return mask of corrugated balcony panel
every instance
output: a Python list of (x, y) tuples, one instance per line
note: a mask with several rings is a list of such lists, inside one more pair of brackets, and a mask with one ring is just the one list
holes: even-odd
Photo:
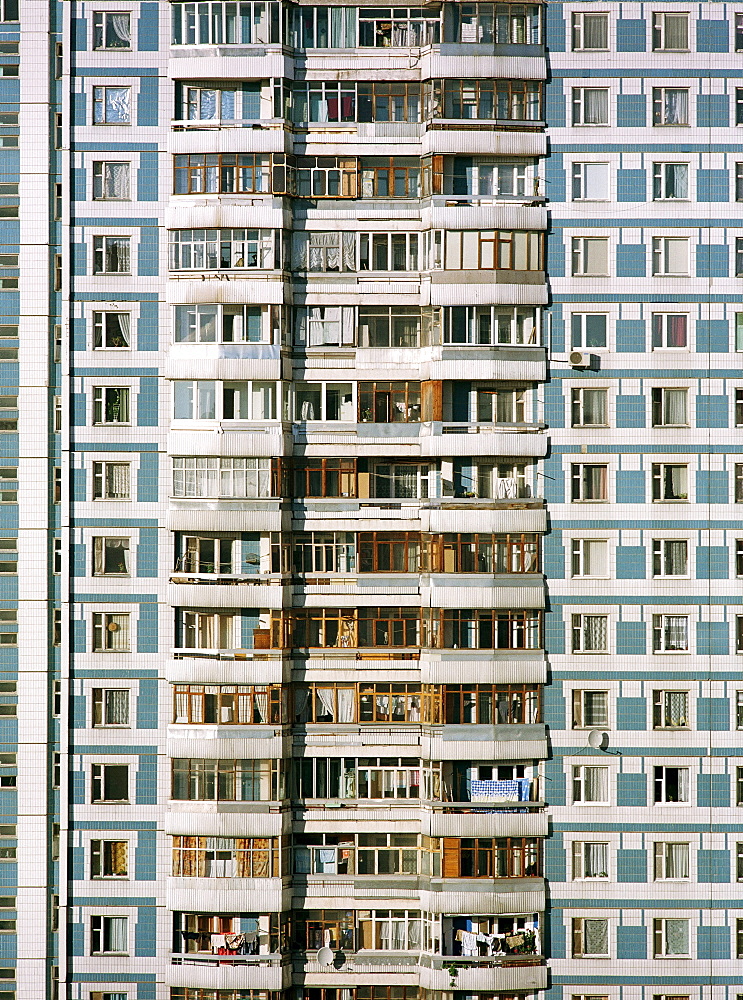
[(546, 351), (540, 347), (488, 347), (437, 345), (417, 349), (414, 360), (409, 357), (409, 351), (399, 364), (389, 357), (389, 350), (361, 348), (310, 350), (303, 355), (296, 354), (293, 363), (296, 378), (304, 379), (312, 377), (340, 381), (358, 377), (371, 380), (388, 380), (393, 369), (395, 379), (420, 380), (471, 379), (538, 382), (546, 379)]
[(270, 352), (273, 356), (260, 357), (260, 348), (232, 345), (176, 345), (171, 348), (171, 356), (161, 370), (163, 379), (205, 379), (235, 381), (244, 380), (278, 380), (291, 378), (291, 360), (280, 357), (280, 348), (266, 345), (264, 349), (267, 356)]
[[(449, 78), (454, 79), (514, 79), (545, 80), (547, 76), (547, 65), (544, 55), (500, 55), (484, 54), (485, 46), (471, 46), (471, 54), (449, 54), (454, 46), (444, 44), (442, 52), (437, 45), (421, 56), (421, 79)], [(460, 51), (466, 46), (456, 46)]]
[(278, 804), (274, 804), (275, 812), (267, 812), (268, 804), (260, 804), (266, 806), (266, 811), (248, 810), (243, 807), (249, 804), (229, 804), (243, 806), (242, 811), (228, 811), (223, 803), (176, 802), (170, 801), (164, 813), (163, 828), (165, 835), (239, 837), (277, 837), (290, 831), (291, 827), (291, 820), (289, 812), (281, 812)]
[(281, 501), (228, 501), (210, 500), (200, 501), (195, 500), (171, 500), (166, 519), (166, 528), (171, 531), (189, 531), (200, 530), (220, 532), (235, 531), (276, 531), (287, 530), (291, 524), (291, 511), (281, 509)]
[(281, 275), (275, 272), (265, 272), (264, 277), (246, 276), (244, 271), (225, 272), (222, 280), (205, 272), (204, 278), (188, 274), (178, 278), (171, 272), (170, 280), (165, 283), (165, 297), (168, 304), (270, 304), (283, 304), (287, 296), (291, 294), (291, 284), (281, 279)]
[(547, 303), (547, 289), (543, 272), (522, 272), (534, 275), (538, 279), (533, 283), (498, 282), (498, 271), (479, 272), (473, 271), (441, 271), (432, 272), (430, 290), (430, 305), (543, 305)]
[[(322, 657), (294, 661), (294, 681), (327, 681), (332, 676), (332, 680), (356, 682), (359, 678), (359, 661), (355, 659)], [(416, 683), (421, 682), (421, 664), (427, 653), (423, 652), (420, 660), (363, 659), (364, 679), (384, 680)]]
[(347, 988), (352, 984), (358, 986), (416, 986), (419, 981), (419, 971), (417, 967), (417, 955), (390, 954), (376, 959), (369, 953), (362, 955), (346, 955), (344, 963), (337, 972), (321, 965), (315, 960), (309, 959), (313, 952), (308, 954), (308, 960), (302, 963), (297, 962), (294, 980), (297, 984), (318, 987), (327, 987), (338, 982)]
[(169, 229), (210, 228), (261, 228), (292, 229), (292, 212), (283, 206), (282, 201), (268, 196), (214, 195), (210, 197), (203, 196), (199, 198), (182, 196), (172, 199), (166, 212), (165, 227)]
[(528, 580), (513, 577), (500, 579), (481, 574), (472, 576), (464, 574), (457, 578), (451, 574), (426, 575), (426, 586), (422, 591), (429, 590), (430, 602), (431, 607), (452, 608), (520, 608), (528, 609), (545, 607), (545, 590), (543, 578), (534, 574), (529, 575)]
[(273, 610), (282, 608), (291, 599), (291, 589), (267, 581), (257, 577), (254, 581), (225, 584), (169, 583), (167, 593), (168, 603), (173, 607), (210, 608), (260, 608)]
[(420, 513), (422, 530), (434, 533), (471, 532), (515, 533), (520, 532), (547, 532), (546, 510), (540, 506), (539, 508), (520, 506), (514, 501), (513, 506), (493, 507), (463, 504), (445, 509), (423, 508)]
[(359, 530), (421, 530), (422, 522), (420, 502), (383, 504), (373, 501), (368, 503), (356, 501), (347, 501), (340, 503), (319, 502), (307, 502), (303, 510), (295, 503), (293, 512), (292, 527), (293, 531), (347, 530), (349, 520), (361, 522)]
[[(483, 812), (444, 813), (440, 812), (426, 813), (422, 815), (421, 832), (436, 837), (472, 838), (471, 837), (546, 837), (548, 833), (548, 818), (546, 813), (532, 810), (518, 812), (498, 811), (494, 806), (489, 812), (487, 806), (482, 806)], [(514, 807), (518, 809), (518, 803), (514, 803)]]
[(291, 968), (281, 956), (237, 956), (239, 963), (234, 958), (230, 959), (234, 964), (228, 964), (223, 960), (220, 964), (218, 955), (205, 961), (194, 956), (172, 956), (171, 964), (165, 967), (164, 976), (166, 986), (176, 986), (209, 989), (281, 989), (291, 984)]
[(546, 683), (547, 675), (547, 666), (544, 653), (537, 651), (512, 651), (487, 654), (476, 652), (473, 656), (465, 658), (462, 651), (453, 651), (449, 653), (422, 653), (420, 663), (420, 683), (446, 684), (463, 683)]
[[(169, 731), (166, 747), (167, 755), (171, 758), (235, 759), (278, 759), (291, 754), (291, 745), (289, 737), (283, 737), (279, 730), (277, 735), (273, 727), (255, 727), (256, 732), (250, 735), (234, 736), (225, 732), (227, 727), (202, 726), (203, 733), (194, 734), (193, 727), (188, 727), (190, 736), (175, 736)], [(239, 727), (244, 734), (248, 727)]]
[(428, 228), (453, 230), (506, 229), (543, 230), (547, 228), (547, 211), (543, 206), (525, 205), (519, 202), (509, 203), (471, 205), (466, 203), (469, 199), (461, 199), (462, 204), (458, 204), (455, 197), (452, 204), (444, 203), (446, 198), (441, 198), (432, 209), (424, 208), (421, 214), (424, 227)]
[(421, 890), (421, 909), (434, 913), (487, 914), (498, 915), (503, 914), (518, 915), (540, 913), (545, 910), (545, 894), (543, 881), (539, 888), (516, 891), (476, 891), (456, 890), (453, 885), (454, 880), (447, 880), (446, 888), (439, 892)]
[(547, 152), (547, 138), (545, 133), (536, 129), (529, 131), (516, 128), (497, 130), (490, 129), (448, 128), (429, 129), (421, 140), (420, 155), (435, 154), (447, 154), (470, 155), (482, 154), (496, 156), (539, 157), (545, 156)]
[(388, 726), (385, 732), (381, 727), (361, 726), (333, 726), (333, 732), (319, 733), (313, 731), (316, 727), (307, 727), (306, 733), (294, 732), (294, 746), (308, 751), (301, 756), (342, 756), (349, 747), (361, 748), (366, 747), (378, 749), (384, 748), (384, 756), (418, 756), (422, 745), (421, 728), (414, 726), (405, 728), (401, 726), (394, 732)]
[[(448, 965), (450, 961), (454, 961), (460, 966), (455, 986), (458, 991), (531, 992), (547, 988), (547, 967), (543, 965), (514, 964), (505, 967), (498, 965), (485, 966), (484, 962), (495, 962), (499, 959), (471, 959), (470, 964), (483, 963), (482, 967), (464, 967), (469, 960), (458, 957), (454, 959), (442, 959), (443, 965)], [(427, 988), (447, 991), (451, 989), (449, 973), (443, 968), (435, 969), (423, 967), (420, 974), (420, 985)]]
[[(295, 441), (302, 445), (303, 453), (308, 457), (355, 457), (361, 448), (364, 455), (393, 458), (398, 457), (435, 457), (492, 455), (522, 457), (544, 457), (547, 449), (547, 435), (535, 426), (525, 430), (504, 430), (494, 425), (449, 425), (436, 422), (432, 424), (357, 425), (357, 429), (344, 431), (314, 430), (310, 427), (295, 429)], [(389, 430), (390, 434), (381, 434), (380, 430)], [(443, 433), (448, 428), (457, 433)]]
[(168, 76), (174, 80), (228, 80), (232, 79), (282, 77), (291, 79), (294, 75), (294, 60), (281, 45), (227, 45), (171, 47), (168, 54)]
[(291, 890), (284, 888), (282, 878), (241, 878), (237, 877), (223, 878), (180, 878), (168, 877), (166, 892), (166, 908), (177, 911), (196, 911), (216, 913), (252, 912), (257, 913), (277, 912), (291, 907)]
[[(489, 575), (464, 575), (458, 579), (452, 575), (424, 575), (385, 579), (386, 573), (365, 577), (352, 577), (335, 582), (330, 577), (327, 585), (309, 585), (295, 588), (295, 595), (306, 607), (322, 607), (328, 604), (327, 598), (331, 596), (336, 606), (373, 606), (390, 603), (388, 598), (395, 598), (394, 603), (406, 606), (446, 608), (543, 608), (545, 604), (544, 584), (541, 577), (526, 581), (511, 577), (495, 583)], [(258, 603), (232, 605), (269, 607), (280, 606), (262, 603), (256, 598)], [(175, 600), (176, 605), (198, 606), (198, 602)], [(171, 591), (176, 597), (181, 590), (188, 592), (186, 587), (172, 587)], [(210, 590), (218, 588), (210, 587), (198, 590)]]
[[(466, 737), (461, 734), (462, 727), (444, 727), (442, 734), (430, 737), (423, 735), (421, 743), (423, 756), (427, 759), (456, 760), (470, 760), (474, 758), (486, 760), (503, 761), (545, 759), (548, 755), (548, 747), (543, 725), (512, 727), (521, 730), (532, 730), (541, 731), (539, 740), (536, 732), (532, 738), (510, 738), (502, 733), (509, 727), (473, 727), (473, 729), (490, 729), (490, 735), (474, 733)], [(446, 730), (458, 729), (460, 733), (459, 737), (455, 737)], [(494, 738), (493, 729), (498, 731)]]
[(171, 455), (184, 456), (269, 457), (292, 454), (291, 437), (281, 430), (281, 424), (269, 426), (245, 422), (244, 429), (223, 429), (224, 425), (217, 422), (212, 430), (187, 430), (183, 429), (169, 430), (167, 442), (167, 450)]
[(164, 677), (170, 683), (221, 684), (272, 684), (288, 682), (291, 675), (289, 663), (278, 650), (273, 656), (266, 657), (266, 651), (261, 651), (261, 655), (267, 658), (245, 660), (186, 657), (166, 660), (164, 666)]
[[(189, 123), (185, 122), (173, 122), (164, 144), (169, 154), (196, 153), (291, 153), (293, 149), (293, 136), (282, 119), (266, 119), (259, 122), (250, 123), (245, 127), (238, 125), (211, 126), (208, 122)], [(244, 67), (236, 78), (241, 79), (246, 71)]]
[(482, 379), (524, 381), (537, 382), (546, 380), (546, 353), (543, 348), (469, 348), (443, 347), (440, 358), (434, 357), (423, 366), (425, 373), (423, 377), (436, 380), (457, 379)]

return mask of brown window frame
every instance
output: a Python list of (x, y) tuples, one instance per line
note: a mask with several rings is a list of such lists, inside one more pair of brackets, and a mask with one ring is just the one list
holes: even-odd
[[(287, 192), (286, 171), (292, 168), (286, 164), (286, 156), (261, 153), (181, 153), (173, 156), (173, 192), (176, 196), (194, 194), (266, 194)], [(186, 179), (184, 184), (179, 184), (179, 176)], [(213, 171), (214, 183), (209, 176), (209, 171)], [(194, 185), (194, 178), (200, 178)]]
[(359, 533), (357, 537), (357, 573), (418, 573), (426, 570), (428, 560), (425, 537), (421, 532), (374, 531)]
[[(295, 170), (295, 197), (300, 198), (320, 199), (329, 198), (355, 199), (359, 197), (359, 179), (360, 171), (358, 158), (353, 156), (305, 156), (297, 158)], [(336, 190), (332, 190), (329, 181), (330, 173), (338, 173)], [(304, 174), (308, 175), (306, 179), (308, 190), (303, 190)], [(323, 182), (316, 187), (316, 181), (321, 177)]]
[[(543, 649), (543, 617), (540, 611), (525, 610), (511, 611), (500, 611), (488, 609), (434, 609), (432, 613), (432, 621), (438, 626), (435, 644), (436, 648), (508, 649)], [(452, 628), (453, 639), (464, 624), (466, 628), (468, 622), (474, 622), (478, 632), (478, 640), (482, 628), (490, 629), (490, 642), (487, 641), (487, 631), (484, 635), (486, 642), (478, 641), (478, 645), (470, 645), (457, 642), (450, 646), (445, 645), (447, 629)], [(527, 641), (534, 627), (536, 630), (536, 645), (530, 645)], [(501, 645), (498, 641), (500, 631), (505, 631), (508, 642)], [(514, 642), (512, 638), (520, 636), (523, 640)]]
[[(208, 877), (212, 878), (239, 877), (264, 878), (281, 876), (282, 872), (280, 866), (280, 838), (221, 838), (198, 836), (177, 835), (172, 837), (172, 876), (177, 877)], [(206, 875), (207, 854), (232, 853), (234, 857), (235, 871), (234, 876), (222, 876)], [(217, 839), (222, 840), (227, 839), (235, 846), (231, 848), (219, 848), (209, 847), (208, 842)]]
[[(287, 690), (280, 685), (215, 685), (175, 684), (173, 692), (173, 713), (172, 722), (176, 724), (205, 725), (280, 725), (288, 722), (287, 703)], [(255, 703), (257, 694), (263, 695), (266, 699), (267, 718), (261, 719)], [(178, 697), (186, 700), (186, 719), (178, 714)], [(226, 710), (232, 715), (225, 718)]]
[[(389, 156), (384, 163), (370, 163), (368, 159), (362, 158), (360, 162), (360, 183), (359, 196), (363, 198), (408, 199), (421, 197), (421, 183), (422, 165), (420, 161), (415, 165), (398, 165), (400, 161), (409, 158)], [(398, 178), (402, 183), (404, 193), (397, 194)], [(365, 189), (370, 182), (372, 190), (367, 194)]]
[(324, 909), (322, 910), (308, 910), (300, 915), (297, 911), (293, 921), (292, 936), (294, 947), (304, 950), (315, 950), (325, 946), (326, 932), (330, 933), (330, 947), (350, 951), (356, 951), (356, 910), (346, 910)]
[(374, 423), (421, 423), (421, 381), (374, 381), (372, 382), (359, 382), (357, 391), (358, 421)]
[[(544, 87), (540, 81), (509, 79), (436, 79), (424, 84), (424, 105), (427, 117), (455, 121), (501, 121), (536, 122), (542, 120), (544, 105)], [(506, 95), (508, 115), (502, 118), (498, 115), (501, 96)], [(530, 118), (526, 113), (535, 94), (537, 105), (538, 117)], [(461, 114), (465, 109), (474, 106), (479, 114), (471, 116)], [(488, 100), (493, 113), (482, 117), (479, 112), (487, 110)], [(513, 114), (519, 109), (518, 98), (521, 98), (521, 116)], [(447, 111), (453, 112), (448, 116)]]
[(442, 878), (467, 878), (486, 879), (542, 877), (542, 845), (540, 839), (523, 837), (507, 837), (503, 838), (442, 838)]
[[(173, 915), (173, 927), (174, 933), (173, 950), (175, 954), (204, 953), (212, 954), (211, 934), (230, 934), (239, 932), (239, 914), (214, 914), (183, 911), (175, 911)], [(286, 922), (280, 913), (269, 913), (269, 933), (259, 931), (260, 945), (268, 944), (268, 953), (261, 948), (260, 954), (278, 954), (283, 948)], [(229, 955), (225, 955), (222, 962), (231, 965)]]
[[(358, 494), (357, 460), (353, 458), (317, 458), (304, 460), (294, 465), (293, 476), (294, 498), (355, 498)], [(333, 486), (334, 481), (337, 485)]]
[(443, 724), (512, 725), (535, 724), (541, 722), (542, 685), (525, 684), (469, 684), (465, 685), (446, 685), (443, 690)]
[(537, 533), (513, 535), (469, 533), (448, 533), (441, 536), (431, 536), (431, 571), (447, 573), (485, 573), (497, 575), (502, 574), (537, 574), (541, 572), (541, 554), (540, 537)]
[[(542, 271), (544, 266), (544, 233), (527, 230), (481, 230), (478, 234), (478, 267), (484, 270), (499, 270)], [(516, 242), (519, 236), (526, 237), (525, 246), (526, 268), (519, 268), (515, 266), (517, 262)], [(489, 259), (493, 263), (485, 263)], [(536, 252), (533, 246), (536, 242)], [(485, 247), (491, 248), (486, 252)]]
[[(411, 683), (375, 682), (344, 683), (340, 682), (318, 682), (299, 686), (295, 690), (293, 722), (299, 725), (328, 724), (339, 724), (338, 691), (352, 691), (353, 699), (353, 718), (342, 721), (351, 724), (419, 725), (424, 722), (430, 722), (439, 716), (440, 696), (437, 688)], [(327, 714), (327, 708), (318, 694), (318, 689), (332, 693), (333, 703), (332, 718), (322, 718)]]

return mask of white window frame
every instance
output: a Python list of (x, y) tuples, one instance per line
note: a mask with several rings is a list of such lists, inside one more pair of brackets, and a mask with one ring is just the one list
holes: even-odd
[[(691, 725), (691, 695), (689, 691), (676, 688), (661, 688), (653, 690), (653, 730), (668, 730), (689, 729)], [(683, 695), (685, 699), (684, 720), (677, 725), (667, 724), (669, 710), (668, 701), (669, 696)]]
[[(606, 655), (610, 650), (610, 616), (607, 614), (593, 613), (571, 613), (571, 653)], [(604, 648), (586, 648), (589, 621), (594, 619), (603, 619), (605, 623), (604, 627), (605, 643)]]
[[(675, 11), (667, 12), (654, 12), (652, 27), (652, 52), (685, 52), (690, 51), (689, 44), (689, 14), (685, 12)], [(670, 19), (682, 19), (686, 20), (686, 45), (682, 47), (668, 47), (666, 35), (670, 33), (667, 23)]]
[[(672, 614), (659, 612), (652, 615), (652, 650), (654, 654), (663, 654), (686, 655), (690, 652), (691, 645), (690, 624), (690, 616), (684, 613)], [(668, 634), (668, 627), (669, 619), (681, 619), (685, 620), (686, 646), (682, 648), (670, 648), (666, 646)]]
[[(572, 163), (571, 180), (571, 187), (572, 201), (605, 202), (610, 199), (610, 164), (606, 162), (587, 162), (581, 161)], [(593, 177), (599, 173), (598, 168), (603, 168), (604, 193), (600, 195), (595, 195), (588, 190), (595, 182)]]
[[(132, 275), (133, 241), (131, 235), (101, 234), (93, 236), (93, 244), (92, 275), (97, 276), (126, 275)], [(109, 254), (108, 245), (109, 241), (118, 241), (127, 246), (128, 265), (127, 269), (106, 270)]]
[[(571, 392), (571, 414), (570, 427), (609, 427), (609, 390), (605, 387), (591, 385), (583, 387), (572, 387)], [(585, 415), (591, 408), (587, 403), (587, 397), (588, 393), (603, 393), (604, 399), (603, 405), (605, 420), (601, 422), (588, 422)]]
[[(686, 917), (655, 917), (653, 921), (652, 929), (653, 937), (653, 959), (668, 959), (691, 958), (691, 920)], [(669, 952), (668, 928), (671, 921), (682, 922), (686, 925), (686, 950), (682, 952)]]
[[(132, 23), (132, 12), (128, 10), (115, 10), (113, 11), (94, 11), (93, 16), (93, 35), (91, 47), (93, 51), (104, 51), (108, 52), (113, 51), (131, 51), (132, 47), (131, 41)], [(113, 16), (125, 16), (128, 18), (130, 37), (129, 45), (125, 46), (112, 46), (106, 44), (107, 36), (108, 35), (106, 22), (108, 18)], [(97, 38), (100, 38), (101, 44), (96, 44)]]
[[(130, 954), (130, 939), (129, 916), (121, 914), (108, 914), (100, 915), (96, 914), (90, 916), (90, 956), (102, 956), (109, 955), (126, 956)], [(126, 921), (125, 935), (127, 942), (127, 947), (125, 951), (115, 951), (105, 950), (106, 929), (106, 922), (112, 920), (121, 920)], [(96, 950), (96, 940), (100, 947)], [(98, 926), (93, 922), (99, 921)]]
[[(571, 579), (609, 579), (609, 539), (573, 538), (571, 542)], [(591, 547), (604, 545), (604, 571), (600, 573), (590, 572), (592, 560), (599, 560), (598, 554), (591, 556)]]
[[(687, 313), (667, 312), (659, 312), (651, 314), (651, 338), (653, 351), (689, 351), (689, 342), (690, 318)], [(669, 319), (683, 318), (685, 330), (685, 344), (681, 346), (675, 346), (668, 343), (669, 335)], [(660, 344), (656, 344), (656, 328), (660, 334)]]
[[(572, 765), (572, 802), (575, 804), (591, 806), (598, 805), (609, 805), (611, 800), (610, 779), (610, 767), (603, 765)], [(586, 773), (589, 769), (603, 771), (602, 784), (605, 780), (606, 799), (586, 799)]]
[[(132, 463), (113, 460), (93, 461), (91, 470), (92, 490), (92, 498), (94, 502), (106, 501), (119, 502), (132, 502)], [(128, 495), (125, 497), (107, 496), (110, 467), (127, 467), (126, 477), (128, 482)], [(101, 495), (96, 497), (97, 483), (100, 483)]]
[[(127, 202), (131, 201), (131, 161), (113, 160), (93, 160), (91, 168), (93, 182), (92, 193), (92, 200), (97, 201), (116, 201)], [(126, 179), (126, 193), (120, 196), (108, 195), (106, 192), (111, 181), (110, 172), (111, 167), (127, 168), (122, 172)]]
[[(96, 881), (103, 880), (124, 881), (130, 878), (130, 870), (131, 852), (129, 846), (129, 840), (107, 837), (104, 839), (94, 838), (89, 841), (90, 857), (90, 877)], [(103, 873), (105, 848), (103, 845), (112, 843), (121, 844), (126, 844), (127, 862), (127, 870), (125, 874), (121, 875)], [(99, 874), (94, 874), (96, 854), (98, 859)], [(93, 846), (98, 844), (98, 848)]]
[[(687, 463), (677, 462), (670, 462), (660, 462), (652, 463), (651, 469), (652, 485), (651, 494), (653, 502), (658, 503), (689, 503), (689, 467)], [(685, 470), (684, 476), (686, 489), (686, 495), (675, 498), (667, 498), (661, 494), (665, 494), (666, 471), (668, 468), (681, 468)], [(657, 490), (658, 496), (654, 496)]]
[[(575, 277), (604, 277), (609, 276), (609, 247), (610, 241), (608, 237), (580, 236), (571, 238), (571, 275)], [(604, 260), (599, 264), (595, 265), (590, 262), (591, 250), (595, 243), (594, 254), (604, 256)], [(589, 270), (589, 268), (601, 266), (603, 270)], [(603, 243), (603, 250), (597, 245)]]
[[(108, 685), (99, 687), (96, 681), (89, 691), (92, 709), (91, 724), (94, 729), (132, 729), (133, 701), (131, 688), (118, 686), (114, 687)], [(126, 712), (127, 722), (115, 723), (107, 722), (108, 696), (114, 694), (126, 694)], [(100, 697), (95, 696), (100, 692)]]
[[(609, 51), (609, 13), (591, 11), (590, 13), (573, 13), (571, 21), (571, 43), (572, 51)], [(595, 19), (600, 18), (605, 18), (605, 28), (606, 44), (602, 46), (587, 46), (585, 43), (586, 28), (585, 21), (589, 18)]]
[[(691, 777), (691, 768), (681, 766), (675, 765), (653, 765), (653, 772), (652, 779), (653, 783), (652, 798), (654, 806), (688, 806), (692, 800)], [(686, 798), (677, 800), (668, 799), (668, 773), (671, 769), (681, 772), (686, 771), (685, 784)], [(656, 799), (656, 792), (659, 788), (662, 798)], [(661, 776), (656, 773), (662, 771)]]
[[(652, 238), (652, 276), (678, 277), (682, 276), (689, 277), (690, 241), (688, 237), (657, 236)], [(682, 250), (681, 244), (685, 244), (685, 260), (683, 264), (683, 270), (671, 270), (673, 263), (671, 259), (671, 251), (675, 249), (677, 253)]]
[[(610, 125), (611, 114), (610, 111), (610, 103), (611, 91), (609, 87), (602, 87), (594, 86), (590, 87), (582, 86), (572, 88), (572, 125), (582, 127), (606, 127)], [(600, 91), (606, 94), (606, 121), (589, 122), (585, 121), (586, 115), (586, 96), (588, 92)]]
[[(609, 958), (611, 949), (610, 942), (610, 923), (608, 918), (596, 918), (574, 917), (571, 921), (571, 954), (573, 958), (587, 958), (591, 959), (600, 958)], [(606, 952), (596, 953), (590, 952), (586, 950), (586, 939), (585, 926), (588, 921), (593, 922), (603, 922), (606, 926), (606, 934), (607, 948)]]
[[(607, 689), (589, 688), (585, 689), (574, 689), (572, 693), (572, 729), (585, 729), (604, 728), (609, 726), (609, 693)], [(603, 717), (596, 721), (590, 721), (590, 712), (594, 710), (588, 703), (590, 695), (604, 695), (604, 712)]]
[[(655, 428), (674, 427), (689, 427), (689, 389), (684, 386), (651, 386), (651, 427)], [(672, 422), (668, 419), (670, 408), (670, 398), (666, 395), (670, 393), (683, 393), (685, 401), (684, 406), (684, 414), (685, 420), (681, 422)], [(655, 421), (656, 400), (658, 400), (659, 413), (660, 419)]]
[[(96, 612), (92, 614), (91, 629), (91, 647), (93, 652), (100, 653), (114, 654), (131, 652), (131, 643), (132, 629), (131, 614), (127, 612)], [(105, 640), (108, 636), (117, 634), (120, 630), (123, 633), (120, 640), (120, 644), (109, 645)], [(112, 628), (113, 624), (117, 626), (116, 630)]]
[[(132, 539), (128, 536), (96, 535), (92, 537), (93, 559), (92, 575), (98, 577), (110, 577), (127, 578), (132, 576), (132, 568), (131, 561), (133, 553)], [(117, 573), (105, 573), (105, 556), (108, 542), (121, 543), (126, 544), (116, 544), (110, 547), (125, 549), (129, 554), (129, 567), (128, 571)], [(97, 563), (104, 566), (104, 571), (95, 570)]]
[[(610, 490), (609, 483), (609, 464), (604, 462), (573, 462), (571, 466), (571, 503), (605, 503), (609, 501)], [(584, 470), (585, 466), (602, 468), (606, 471), (603, 476), (604, 496), (600, 497), (587, 496), (585, 475)]]
[[(92, 125), (99, 127), (131, 127), (135, 121), (133, 97), (134, 93), (134, 88), (130, 86), (123, 86), (119, 83), (112, 82), (108, 83), (102, 83), (94, 86), (92, 92)], [(107, 90), (128, 91), (128, 119), (119, 121), (111, 121), (107, 120), (108, 106), (109, 108)], [(96, 120), (96, 106), (102, 107), (103, 115), (102, 120)]]
[[(690, 578), (690, 545), (688, 539), (670, 538), (654, 538), (652, 542), (652, 578), (657, 579), (677, 579)], [(683, 544), (685, 551), (685, 571), (681, 573), (670, 573), (666, 572), (670, 558), (669, 546)]]
[[(132, 425), (132, 406), (134, 394), (130, 385), (97, 385), (92, 388), (92, 403), (93, 409), (91, 423), (95, 426), (105, 426), (109, 427), (128, 426)], [(125, 419), (113, 420), (107, 420), (106, 415), (108, 403), (107, 399), (108, 393), (119, 393), (123, 402), (120, 408)]]
[[(96, 351), (132, 351), (132, 343), (133, 313), (127, 310), (117, 310), (105, 309), (93, 311), (90, 315), (90, 320), (92, 331), (92, 349)], [(129, 343), (123, 346), (115, 345), (110, 346), (105, 343), (108, 335), (107, 328), (107, 316), (129, 316)], [(100, 345), (96, 343), (98, 334), (100, 330)], [(119, 331), (122, 326), (119, 322)]]
[[(572, 841), (572, 881), (609, 881), (609, 856), (610, 844), (605, 841)], [(586, 858), (588, 847), (605, 847), (605, 858), (606, 864), (605, 871), (598, 875), (586, 874), (587, 865)]]
[[(570, 319), (570, 340), (572, 349), (576, 350), (599, 351), (608, 350), (610, 317), (608, 313), (588, 312), (581, 311), (572, 313)], [(589, 318), (602, 317), (604, 321), (604, 343), (600, 345), (588, 344), (587, 322)], [(579, 333), (576, 338), (576, 324), (580, 327)]]
[[(691, 91), (689, 87), (668, 86), (652, 87), (652, 118), (654, 127), (689, 127), (691, 119)], [(668, 100), (670, 92), (686, 93), (685, 121), (669, 121), (669, 112)]]
[[(689, 842), (669, 841), (658, 841), (653, 844), (653, 881), (679, 881), (686, 882), (690, 880), (691, 874), (691, 851)], [(684, 876), (668, 875), (669, 848), (679, 848), (686, 847), (686, 866), (687, 874)]]
[[(653, 162), (653, 201), (690, 201), (690, 189), (691, 171), (690, 164), (685, 162), (669, 161)], [(682, 198), (677, 194), (668, 194), (672, 187), (669, 182), (670, 178), (667, 168), (686, 167), (686, 193)]]

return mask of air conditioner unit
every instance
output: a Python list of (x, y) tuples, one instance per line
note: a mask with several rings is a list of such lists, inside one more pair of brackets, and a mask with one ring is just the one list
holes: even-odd
[(569, 356), (569, 363), (572, 367), (581, 368), (598, 368), (598, 356), (586, 352), (572, 351)]

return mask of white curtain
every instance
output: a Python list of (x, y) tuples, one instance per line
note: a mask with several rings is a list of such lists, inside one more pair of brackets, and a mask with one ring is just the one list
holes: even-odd
[(584, 768), (585, 801), (589, 801), (604, 802), (608, 800), (608, 768), (604, 767), (589, 767)]
[(608, 90), (602, 89), (587, 89), (583, 91), (584, 105), (584, 124), (608, 124)]
[(116, 47), (128, 47), (131, 41), (130, 24), (130, 17), (129, 13), (112, 13), (108, 15), (108, 26), (120, 44)]
[(607, 395), (606, 390), (601, 389), (597, 390), (583, 390), (583, 418), (584, 424), (593, 425), (603, 425), (607, 423)]
[(671, 879), (681, 879), (689, 877), (689, 848), (688, 844), (675, 844), (671, 843), (666, 845), (666, 866), (665, 877)]
[(593, 650), (607, 650), (607, 616), (599, 615), (586, 616), (584, 620), (584, 648), (586, 651)]
[(108, 917), (103, 919), (108, 922), (108, 935), (107, 950), (111, 952), (126, 952), (128, 949), (127, 917)]
[(338, 715), (337, 722), (342, 723), (351, 723), (355, 721), (355, 690), (350, 688), (346, 689), (337, 689), (337, 697)]
[(188, 703), (189, 697), (186, 692), (176, 692), (175, 699), (175, 723), (184, 723), (188, 722)]
[(317, 687), (315, 690), (322, 709), (322, 714), (330, 716), (331, 721), (336, 721), (336, 715), (334, 697), (334, 688), (323, 688)]
[(596, 49), (603, 50), (608, 48), (608, 20), (606, 15), (584, 15), (583, 20), (583, 49)]
[(687, 955), (689, 952), (689, 935), (688, 928), (689, 924), (687, 919), (680, 919), (668, 918), (665, 922), (666, 937), (665, 946), (665, 955)]
[(108, 725), (128, 725), (129, 721), (129, 694), (128, 690), (108, 690), (106, 693), (105, 720)]
[(688, 726), (687, 699), (688, 697), (687, 692), (665, 692), (665, 725), (671, 727)]
[(666, 635), (665, 636), (665, 649), (670, 650), (683, 650), (687, 648), (688, 644), (687, 638), (688, 626), (688, 621), (686, 616), (667, 616), (665, 620)]
[(107, 198), (118, 199), (129, 199), (129, 163), (107, 162), (104, 168), (104, 195)]
[(254, 706), (259, 718), (260, 722), (264, 723), (268, 722), (268, 693), (264, 691), (254, 691)]
[(585, 843), (585, 877), (599, 877), (608, 873), (607, 858), (607, 844), (601, 843)]
[(665, 196), (669, 198), (687, 199), (688, 195), (688, 164), (665, 164)]
[(608, 921), (605, 919), (586, 919), (584, 922), (584, 952), (588, 955), (604, 955), (608, 954)]
[(108, 648), (111, 650), (127, 650), (129, 646), (129, 614), (113, 614), (109, 616), (109, 631)]
[(680, 125), (688, 123), (688, 90), (682, 89), (665, 89), (664, 94), (663, 123), (669, 125)]
[(686, 575), (687, 569), (687, 542), (683, 540), (678, 541), (665, 541), (665, 565), (664, 570), (666, 576), (681, 576)]
[(664, 422), (667, 424), (678, 425), (684, 425), (687, 421), (687, 393), (686, 389), (666, 389), (664, 393), (664, 401), (665, 407)]
[(119, 330), (125, 346), (130, 346), (131, 342), (130, 338), (131, 322), (131, 315), (127, 312), (115, 313), (118, 320)]

